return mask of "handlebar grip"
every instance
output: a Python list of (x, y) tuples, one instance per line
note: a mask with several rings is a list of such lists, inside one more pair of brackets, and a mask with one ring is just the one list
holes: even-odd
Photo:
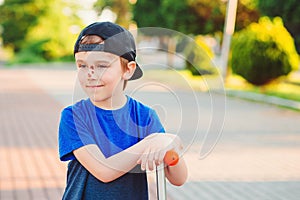
[(169, 166), (174, 166), (178, 163), (179, 159), (179, 157), (176, 151), (172, 150), (168, 151), (167, 151), (164, 158), (164, 162)]

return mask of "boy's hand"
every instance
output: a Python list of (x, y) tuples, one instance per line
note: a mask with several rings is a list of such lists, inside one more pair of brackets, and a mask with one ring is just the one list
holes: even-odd
[(181, 141), (178, 136), (171, 134), (167, 134), (156, 133), (158, 134), (153, 134), (145, 138), (145, 140), (148, 140), (148, 144), (139, 160), (136, 162), (141, 165), (141, 169), (145, 171), (147, 166), (149, 170), (153, 170), (155, 166), (159, 165), (163, 162), (166, 152), (170, 150), (173, 150), (177, 152), (181, 150), (183, 148), (182, 145)]

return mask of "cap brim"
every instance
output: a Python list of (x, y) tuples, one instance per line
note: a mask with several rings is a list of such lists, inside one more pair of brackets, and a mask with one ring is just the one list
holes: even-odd
[(143, 72), (139, 66), (140, 65), (136, 64), (136, 68), (134, 74), (132, 76), (129, 80), (135, 80), (141, 78), (143, 76)]

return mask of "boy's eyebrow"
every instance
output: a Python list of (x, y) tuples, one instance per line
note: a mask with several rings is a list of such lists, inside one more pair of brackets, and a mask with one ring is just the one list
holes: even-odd
[(80, 59), (76, 59), (76, 63), (79, 62), (85, 62), (85, 61)]
[[(92, 59), (94, 63), (105, 63), (109, 64), (113, 63), (118, 60), (119, 60), (120, 57), (109, 53), (107, 53), (107, 54), (99, 56), (98, 56), (95, 58), (94, 56), (90, 57), (90, 59)], [(88, 55), (87, 57), (79, 57), (76, 59), (76, 63), (82, 62), (84, 63), (88, 62), (89, 58)]]
[[(115, 61), (109, 60), (97, 60), (93, 63), (99, 64), (100, 63), (110, 64), (114, 62)], [(76, 62), (77, 63), (85, 63), (86, 61), (81, 59), (77, 59)]]

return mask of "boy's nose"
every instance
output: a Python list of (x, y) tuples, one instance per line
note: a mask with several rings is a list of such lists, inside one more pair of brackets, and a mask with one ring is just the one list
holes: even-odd
[(94, 76), (95, 76), (95, 70), (94, 66), (90, 66), (88, 70), (88, 77), (91, 78)]

